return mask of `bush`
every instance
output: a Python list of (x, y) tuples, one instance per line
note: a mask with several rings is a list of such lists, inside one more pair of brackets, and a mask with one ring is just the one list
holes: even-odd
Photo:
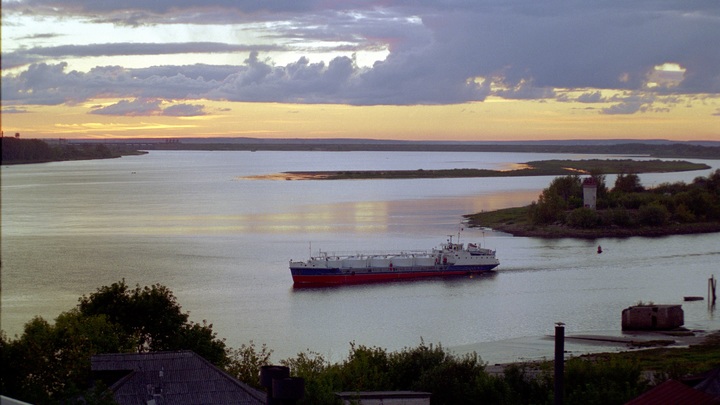
[(624, 404), (630, 398), (636, 397), (643, 392), (645, 385), (641, 383), (641, 368), (637, 363), (629, 360), (617, 359), (590, 361), (574, 357), (566, 362), (565, 378), (566, 394), (566, 404), (595, 404), (599, 405), (612, 404)]
[(655, 195), (644, 193), (627, 193), (618, 198), (618, 202), (619, 206), (628, 209), (639, 209), (643, 205), (648, 204), (656, 199)]
[(629, 211), (624, 208), (618, 208), (607, 211), (607, 222), (611, 225), (622, 227), (627, 227), (633, 225), (633, 218)]
[(677, 221), (683, 223), (690, 223), (695, 221), (696, 217), (694, 213), (688, 209), (686, 205), (681, 203), (676, 208), (672, 218)]
[(585, 207), (581, 207), (574, 210), (569, 213), (567, 217), (566, 222), (569, 226), (576, 228), (590, 229), (595, 228), (599, 225), (600, 217), (596, 210), (589, 208)]
[(665, 225), (668, 221), (670, 214), (666, 207), (657, 203), (652, 203), (640, 207), (638, 211), (638, 220), (641, 225), (650, 226), (660, 226)]

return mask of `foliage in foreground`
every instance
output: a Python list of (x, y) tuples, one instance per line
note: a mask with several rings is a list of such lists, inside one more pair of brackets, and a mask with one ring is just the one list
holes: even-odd
[[(103, 389), (87, 387), (91, 380), (90, 357), (97, 353), (140, 352), (162, 350), (193, 350), (244, 382), (257, 387), (260, 366), (271, 364), (271, 351), (264, 345), (258, 347), (252, 342), (237, 349), (226, 347), (223, 341), (216, 337), (211, 325), (190, 322), (170, 290), (160, 285), (130, 288), (123, 281), (97, 289), (95, 293), (81, 297), (79, 305), (57, 317), (53, 325), (38, 316), (27, 323), (22, 336), (11, 339), (0, 332), (0, 360), (3, 366), (0, 376), (0, 394), (34, 403), (113, 403), (112, 398)], [(306, 394), (302, 404), (338, 404), (335, 392), (410, 390), (430, 392), (432, 404), (483, 403), (494, 404), (549, 404), (553, 402), (553, 371), (552, 362), (508, 365), (501, 374), (488, 373), (484, 362), (475, 354), (457, 355), (447, 351), (440, 345), (427, 345), (422, 340), (418, 346), (394, 352), (381, 348), (350, 344), (349, 356), (340, 363), (331, 363), (318, 353), (305, 352), (279, 363), (290, 367), (292, 375), (306, 378)], [(649, 386), (641, 371), (652, 369), (658, 382), (708, 370), (720, 363), (720, 339), (716, 336), (703, 345), (686, 349), (662, 349), (568, 359), (565, 368), (565, 404), (621, 404), (641, 394)]]
[(90, 360), (94, 354), (104, 353), (142, 352), (168, 350), (192, 350), (218, 366), (226, 366), (230, 361), (224, 341), (218, 338), (210, 325), (205, 322), (200, 324), (189, 321), (172, 292), (162, 285), (130, 288), (124, 281), (101, 287), (94, 293), (80, 298), (78, 306), (59, 315), (53, 325), (38, 316), (25, 325), (23, 335), (13, 340), (0, 335), (0, 358), (3, 364), (0, 383), (0, 390), (3, 395), (34, 403), (46, 403), (62, 401), (77, 397), (84, 391), (91, 377)]
[[(311, 352), (299, 354), (296, 358), (287, 360), (282, 363), (290, 367), (293, 374), (306, 379), (306, 396), (301, 404), (338, 404), (333, 392), (341, 391), (407, 390), (431, 392), (431, 404), (485, 403), (490, 404), (553, 404), (553, 373), (552, 362), (508, 365), (501, 374), (492, 374), (486, 371), (485, 365), (476, 354), (457, 356), (445, 351), (441, 345), (433, 346), (421, 342), (418, 347), (404, 349), (398, 352), (388, 352), (382, 348), (352, 345), (347, 359), (340, 364), (330, 364), (319, 354)], [(636, 361), (630, 359), (592, 360), (573, 358), (566, 362), (565, 404), (621, 404), (637, 396), (647, 388), (647, 383), (641, 377), (641, 369)]]

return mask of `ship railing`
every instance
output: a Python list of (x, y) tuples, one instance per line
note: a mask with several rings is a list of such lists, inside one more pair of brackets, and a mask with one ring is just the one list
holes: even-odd
[(387, 258), (401, 256), (430, 256), (435, 253), (431, 250), (401, 250), (399, 251), (335, 251), (331, 252), (327, 251), (319, 251), (310, 258), (314, 259), (339, 258)]

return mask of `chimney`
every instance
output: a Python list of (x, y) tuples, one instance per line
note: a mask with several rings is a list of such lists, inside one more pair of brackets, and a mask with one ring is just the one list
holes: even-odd
[(302, 399), (304, 395), (304, 379), (296, 377), (289, 377), (290, 372), (289, 367), (269, 365), (270, 366), (262, 366), (260, 372), (260, 383), (266, 389), (267, 395), (266, 405), (289, 405), (296, 404), (298, 400)]

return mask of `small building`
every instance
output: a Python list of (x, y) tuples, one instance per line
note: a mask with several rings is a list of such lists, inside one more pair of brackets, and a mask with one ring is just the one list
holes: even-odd
[(622, 330), (669, 330), (677, 328), (684, 324), (684, 313), (681, 305), (638, 305), (627, 308), (622, 311)]
[(582, 184), (583, 192), (583, 203), (585, 207), (592, 209), (596, 209), (597, 195), (597, 182), (592, 176), (583, 180)]
[(102, 354), (91, 357), (91, 368), (94, 379), (103, 381), (112, 391), (114, 400), (120, 405), (205, 404), (232, 404), (255, 405), (265, 404), (266, 394), (237, 380), (192, 351)]
[(357, 404), (358, 405), (429, 405), (430, 401), (431, 393), (427, 392), (411, 391), (375, 391), (371, 392), (337, 392), (336, 396), (342, 400), (343, 405)]

